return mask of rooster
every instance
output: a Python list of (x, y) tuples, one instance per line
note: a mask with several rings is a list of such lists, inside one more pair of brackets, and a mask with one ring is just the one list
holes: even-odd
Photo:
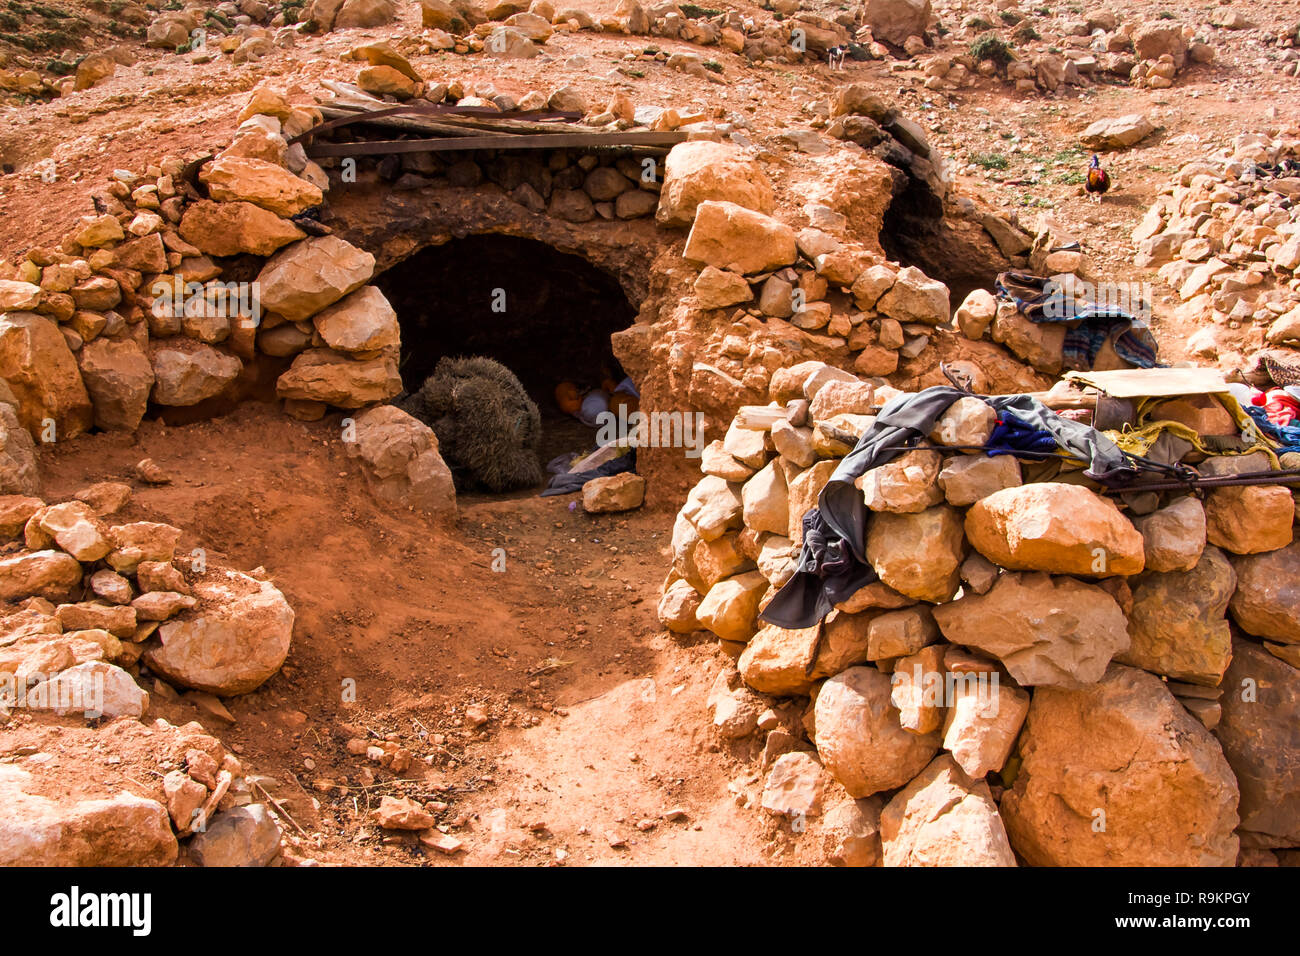
[(1093, 197), (1094, 202), (1100, 203), (1101, 197), (1110, 187), (1110, 178), (1106, 170), (1102, 167), (1098, 155), (1092, 154), (1085, 180), (1085, 191)]

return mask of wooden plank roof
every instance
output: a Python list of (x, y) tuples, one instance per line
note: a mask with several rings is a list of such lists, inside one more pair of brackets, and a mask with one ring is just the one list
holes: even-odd
[[(564, 148), (603, 149), (658, 153), (689, 138), (687, 133), (640, 130), (613, 132), (574, 129), (574, 124), (582, 118), (580, 113), (549, 110), (503, 112), (488, 108), (425, 103), (393, 106), (376, 101), (373, 107), (351, 96), (323, 105), (320, 110), (327, 121), (294, 138), (293, 143), (302, 142), (310, 157), (375, 155), (405, 153), (486, 150), (516, 150)], [(352, 126), (387, 133), (390, 139), (359, 139), (347, 142), (319, 141), (321, 135)]]

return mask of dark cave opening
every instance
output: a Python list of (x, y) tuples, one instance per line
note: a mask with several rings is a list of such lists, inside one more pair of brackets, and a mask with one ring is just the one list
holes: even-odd
[(623, 372), (612, 351), (610, 335), (632, 325), (637, 315), (617, 279), (578, 255), (564, 253), (542, 242), (497, 233), (465, 237), (425, 248), (373, 279), (398, 314), (402, 343), (400, 362), (403, 383), (408, 392), (417, 390), (444, 356), (485, 356), (499, 361), (515, 374), (541, 413), (542, 434), (538, 454), (544, 464), (554, 456), (594, 448), (596, 431), (560, 409), (554, 396), (557, 384), (570, 381), (583, 391), (623, 380)]
[(996, 274), (1014, 266), (997, 248), (986, 234), (967, 223), (957, 224), (946, 216), (944, 204), (924, 181), (905, 174), (895, 176), (894, 196), (883, 217), (881, 236), (881, 245), (888, 258), (905, 266), (914, 266), (948, 286), (952, 308), (956, 308), (972, 290), (981, 288), (992, 291)]

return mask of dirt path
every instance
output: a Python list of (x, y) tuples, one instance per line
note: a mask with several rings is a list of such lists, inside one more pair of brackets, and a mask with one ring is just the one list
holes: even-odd
[[(414, 515), (386, 513), (369, 497), (357, 466), (348, 460), (334, 419), (308, 424), (289, 421), (267, 406), (248, 404), (228, 417), (169, 429), (147, 421), (134, 440), (106, 434), (81, 437), (42, 456), (48, 498), (61, 499), (94, 480), (125, 479), (135, 462), (149, 455), (174, 478), (170, 486), (139, 488), (129, 514), (173, 523), (187, 530), (180, 551), (203, 546), (210, 560), (245, 569), (263, 566), (297, 611), (293, 648), (282, 672), (252, 695), (226, 701), (237, 722), (227, 727), (142, 680), (155, 697), (150, 713), (178, 724), (197, 718), (237, 752), (248, 771), (275, 778), (278, 796), (306, 832), (305, 853), (329, 863), (423, 863), (426, 858), (411, 836), (382, 836), (365, 814), (383, 793), (405, 793), (447, 805), (438, 815), (465, 844), (466, 853), (434, 863), (761, 863), (772, 853), (802, 852), (754, 809), (742, 809), (728, 785), (736, 778), (755, 785), (748, 743), (720, 751), (708, 722), (706, 696), (723, 660), (715, 644), (674, 638), (660, 629), (653, 614), (665, 566), (671, 516), (660, 511), (596, 517), (568, 509), (572, 498), (466, 499), (453, 532), (436, 531)], [(386, 737), (412, 753), (411, 768), (395, 773), (346, 750), (348, 739)], [(348, 681), (355, 681), (355, 703), (344, 701)], [(672, 808), (686, 811), (679, 821), (661, 819)]]

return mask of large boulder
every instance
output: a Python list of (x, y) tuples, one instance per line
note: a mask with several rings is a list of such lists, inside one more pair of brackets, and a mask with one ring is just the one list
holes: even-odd
[(291, 217), (321, 203), (324, 196), (319, 188), (278, 165), (264, 160), (227, 155), (223, 155), (204, 167), (199, 177), (207, 186), (212, 199), (227, 202), (248, 201), (281, 217)]
[(699, 140), (676, 144), (665, 159), (664, 176), (656, 219), (666, 226), (688, 226), (694, 221), (697, 208), (704, 200), (727, 201), (759, 213), (770, 214), (776, 208), (772, 185), (758, 162), (734, 145)]
[(248, 202), (218, 202), (206, 200), (188, 204), (179, 227), (181, 237), (207, 255), (225, 257), (247, 254), (269, 256), (285, 245), (304, 238), (306, 234), (291, 222), (267, 210)]
[(105, 430), (133, 431), (143, 418), (155, 380), (154, 369), (146, 353), (133, 338), (112, 339), (100, 337), (85, 344), (78, 355), (82, 377), (93, 404), (95, 426)]
[(1116, 658), (1122, 662), (1181, 681), (1217, 687), (1232, 657), (1230, 628), (1224, 616), (1237, 581), (1232, 565), (1219, 549), (1210, 546), (1205, 548), (1200, 561), (1191, 571), (1145, 574), (1133, 583), (1133, 604), (1129, 616), (1130, 648)]
[(1209, 543), (1235, 554), (1256, 554), (1283, 548), (1292, 542), (1295, 513), (1294, 501), (1288, 489), (1280, 485), (1241, 485), (1214, 488), (1208, 495), (1206, 506), (1207, 522), (1207, 536)]
[(1237, 858), (1237, 783), (1220, 747), (1203, 725), (1189, 714), (1155, 675), (1114, 664), (1100, 682), (1078, 689), (1040, 688), (1035, 691), (1021, 742), (1022, 763), (1013, 788), (1002, 797), (1001, 811), (1013, 848), (1030, 865), (1041, 866), (1233, 866)]
[(1234, 641), (1232, 662), (1223, 680), (1224, 692), (1220, 699), (1223, 715), (1214, 730), (1240, 788), (1241, 831), (1249, 836), (1249, 846), (1294, 847), (1300, 844), (1300, 723), (1300, 670), (1276, 658), (1252, 641)]
[(35, 453), (35, 443), (31, 435), (21, 423), (13, 405), (0, 402), (0, 495), (35, 495), (40, 493), (40, 480)]
[(1254, 636), (1288, 644), (1300, 644), (1300, 542), (1294, 542), (1283, 548), (1269, 552), (1232, 558), (1238, 584), (1229, 604), (1232, 617), (1241, 628)]
[(372, 255), (333, 235), (308, 239), (291, 246), (272, 256), (262, 269), (258, 278), (261, 308), (291, 321), (306, 319), (362, 286), (373, 275), (375, 260)]
[(439, 453), (437, 438), (431, 428), (395, 406), (383, 405), (368, 410), (356, 416), (354, 440), (348, 443), (348, 455), (361, 459), (370, 491), (383, 503), (430, 513), (451, 514), (457, 508), (452, 474)]
[(885, 584), (908, 597), (931, 602), (942, 602), (951, 599), (960, 584), (959, 570), (964, 550), (960, 512), (942, 504), (914, 514), (876, 513), (870, 518), (865, 547), (866, 557)]
[(771, 625), (763, 625), (748, 642), (737, 663), (742, 679), (756, 691), (778, 696), (795, 696), (809, 693), (813, 683), (808, 675), (818, 646), (818, 628), (786, 629)]
[(1022, 689), (995, 679), (993, 675), (966, 672), (951, 674), (953, 695), (945, 716), (943, 745), (963, 771), (973, 780), (982, 780), (988, 772), (1002, 770), (1014, 746), (1029, 708), (1030, 695)]
[(374, 286), (363, 286), (319, 312), (312, 319), (314, 326), (329, 347), (344, 353), (369, 353), (400, 345), (400, 329), (396, 313), (382, 292)]
[(1168, 54), (1173, 59), (1175, 70), (1181, 70), (1186, 62), (1188, 50), (1188, 42), (1183, 33), (1183, 26), (1177, 21), (1163, 20), (1148, 22), (1138, 27), (1131, 33), (1134, 51), (1138, 60), (1159, 60), (1161, 56)]
[(701, 624), (723, 640), (739, 642), (746, 642), (754, 635), (759, 604), (769, 585), (761, 573), (752, 571), (719, 581), (710, 588), (695, 613)]
[(928, 277), (916, 267), (909, 266), (899, 271), (892, 286), (875, 304), (876, 311), (902, 322), (938, 325), (948, 322), (950, 317), (949, 290), (943, 283)]
[(1101, 149), (1112, 150), (1128, 148), (1135, 145), (1155, 130), (1154, 125), (1140, 112), (1119, 117), (1098, 119), (1089, 125), (1080, 136), (1081, 144), (1090, 149)]
[(72, 556), (61, 551), (51, 550), (41, 550), (0, 559), (0, 600), (17, 601), (36, 595), (55, 601), (66, 599), (81, 582), (82, 570), (80, 563)]
[(682, 256), (689, 260), (743, 274), (761, 273), (793, 264), (797, 256), (796, 236), (792, 228), (769, 216), (745, 208), (733, 202), (708, 200), (699, 204)]
[(0, 823), (0, 866), (126, 867), (167, 865), (176, 861), (178, 848), (167, 810), (161, 803), (125, 792), (103, 799), (55, 799), (27, 792), (37, 786), (28, 772), (10, 763), (0, 765), (0, 800), (6, 808)]
[(191, 406), (221, 393), (242, 372), (243, 364), (237, 357), (202, 344), (193, 344), (183, 348), (170, 346), (157, 347), (153, 350), (152, 361), (153, 378), (152, 400), (161, 405), (174, 406)]
[(1009, 569), (1095, 576), (1128, 575), (1144, 570), (1144, 545), (1142, 536), (1112, 503), (1082, 486), (1052, 482), (1013, 486), (984, 497), (971, 507), (965, 519), (965, 532), (972, 546), (992, 562)]
[(1074, 687), (1099, 681), (1113, 657), (1130, 646), (1125, 614), (1109, 593), (1098, 587), (1066, 577), (1055, 577), (1040, 573), (1003, 573), (985, 595), (967, 594), (958, 600), (935, 608), (934, 617), (947, 641), (984, 651), (1000, 660), (1017, 682), (1023, 685), (1051, 685)]
[(333, 29), (374, 27), (390, 23), (397, 17), (397, 6), (394, 0), (344, 0), (333, 21)]
[(864, 10), (865, 18), (874, 39), (901, 48), (909, 37), (924, 35), (931, 16), (931, 0), (867, 0)]
[(891, 681), (875, 667), (851, 667), (821, 684), (814, 708), (816, 746), (825, 768), (853, 797), (858, 798), (903, 786), (926, 766), (939, 748), (940, 738), (937, 732), (920, 735), (907, 732), (899, 722), (899, 712), (891, 704)]
[(402, 385), (395, 358), (388, 352), (372, 359), (356, 360), (328, 349), (311, 349), (298, 354), (291, 367), (277, 379), (277, 394), (282, 398), (321, 402), (343, 408), (356, 408), (386, 400), (400, 393)]
[(1002, 821), (987, 785), (982, 779), (972, 781), (948, 754), (935, 759), (885, 806), (879, 819), (884, 866), (976, 866), (1015, 867), (1016, 862)]
[(231, 570), (218, 570), (191, 585), (201, 605), (193, 614), (161, 624), (143, 657), (151, 669), (182, 686), (222, 696), (244, 694), (257, 688), (278, 671), (288, 654), (295, 614), (279, 590), (270, 584)]
[[(90, 428), (93, 422), (93, 409), (76, 362), (65, 338), (51, 318), (31, 312), (15, 311), (0, 314), (0, 377), (9, 387), (16, 402), (15, 410), (21, 423), (33, 436), (60, 441), (74, 437)], [(54, 435), (46, 434), (48, 421), (54, 422)]]
[(260, 867), (268, 865), (280, 852), (281, 831), (274, 818), (263, 804), (252, 804), (247, 806), (237, 806), (216, 814), (205, 830), (194, 837), (188, 848), (190, 857), (199, 865), (205, 867)]
[(1145, 570), (1155, 572), (1188, 571), (1195, 567), (1205, 547), (1207, 530), (1205, 509), (1197, 498), (1187, 495), (1156, 511), (1134, 519), (1134, 523), (1144, 539)]

